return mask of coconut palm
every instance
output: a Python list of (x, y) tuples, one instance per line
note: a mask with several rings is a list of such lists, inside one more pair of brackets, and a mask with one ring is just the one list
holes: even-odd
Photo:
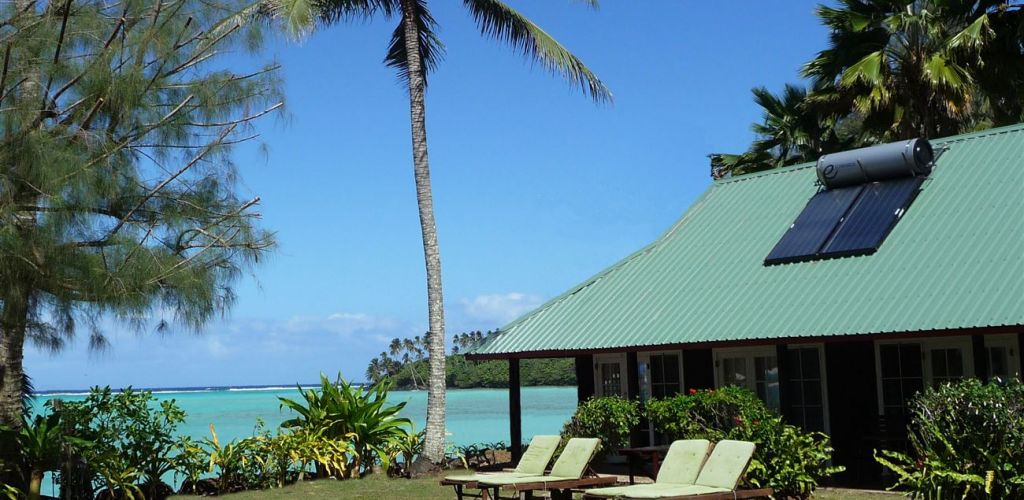
[(1022, 118), (1021, 88), (1024, 84), (1024, 52), (1021, 47), (1022, 25), (1021, 2), (1005, 0), (981, 0), (977, 2), (951, 2), (940, 0), (840, 0), (837, 7), (819, 6), (816, 13), (831, 30), (829, 46), (803, 68), (803, 74), (834, 90), (818, 95), (820, 100), (849, 104), (850, 110), (862, 115), (865, 125), (876, 129), (882, 139), (950, 135), (1000, 122), (1016, 122)]
[(754, 100), (762, 109), (762, 120), (751, 125), (751, 129), (757, 136), (748, 150), (741, 154), (711, 154), (712, 176), (718, 178), (728, 173), (740, 174), (780, 167), (813, 160), (821, 155), (850, 147), (855, 141), (851, 135), (838, 133), (837, 125), (851, 119), (827, 107), (828, 103), (810, 98), (807, 88), (787, 83), (782, 93), (776, 95), (763, 86), (752, 89)]
[[(437, 34), (437, 24), (429, 9), (428, 0), (267, 0), (269, 9), (292, 33), (302, 34), (318, 26), (326, 26), (355, 19), (366, 19), (376, 17), (399, 18), (383, 62), (395, 69), (407, 87), (409, 96), (414, 173), (427, 279), (428, 322), (431, 333), (429, 347), (429, 383), (426, 437), (423, 456), (435, 464), (443, 461), (445, 444), (445, 336), (440, 251), (435, 224), (426, 134), (425, 90), (428, 72), (438, 65), (445, 49)], [(533, 22), (500, 0), (463, 0), (463, 5), (469, 12), (483, 35), (505, 43), (547, 69), (559, 74), (596, 101), (610, 101), (611, 92), (579, 59)], [(586, 0), (595, 7), (598, 0)]]

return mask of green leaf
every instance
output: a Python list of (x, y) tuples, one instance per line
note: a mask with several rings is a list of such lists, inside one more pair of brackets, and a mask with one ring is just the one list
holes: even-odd
[(588, 95), (597, 102), (611, 102), (613, 97), (609, 88), (578, 58), (551, 36), (526, 17), (499, 0), (463, 0), (465, 5), (470, 11), (482, 34), (506, 43), (527, 57), (539, 63), (548, 70), (560, 75)]

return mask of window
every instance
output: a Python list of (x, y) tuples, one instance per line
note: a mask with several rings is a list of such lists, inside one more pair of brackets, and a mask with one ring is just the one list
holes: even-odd
[(931, 338), (914, 341), (881, 341), (876, 344), (876, 356), (880, 410), (884, 415), (906, 415), (906, 402), (916, 393), (927, 387), (936, 387), (974, 374), (971, 338), (964, 336)]
[(821, 350), (817, 347), (797, 347), (788, 349), (786, 369), (788, 374), (787, 389), (787, 406), (786, 417), (789, 422), (806, 430), (825, 432), (826, 428), (824, 393), (820, 354)]
[(745, 387), (754, 392), (770, 408), (776, 411), (780, 411), (778, 364), (774, 347), (747, 349), (721, 349), (715, 351), (716, 363), (716, 386), (735, 385)]
[(987, 375), (989, 379), (998, 378), (1005, 381), (1009, 376), (1008, 349), (1000, 346), (998, 347), (988, 347), (988, 371)]
[[(627, 385), (630, 375), (626, 369), (626, 358), (624, 353), (617, 354), (603, 354), (595, 356), (595, 388), (596, 396), (626, 396)], [(632, 374), (634, 377), (638, 374)]]
[(880, 362), (882, 403), (881, 408), (883, 414), (897, 416), (906, 414), (906, 403), (915, 394), (924, 389), (921, 348), (919, 344), (913, 343), (879, 345), (879, 356)]
[(621, 395), (622, 391), (621, 371), (621, 367), (619, 363), (601, 363), (600, 365), (602, 394), (605, 396), (616, 395)]
[(963, 354), (960, 348), (940, 348), (931, 350), (931, 385), (936, 388), (945, 383), (954, 382), (963, 378), (964, 374), (963, 359)]
[(987, 374), (990, 379), (997, 378), (1004, 380), (1020, 377), (1021, 369), (1019, 354), (1018, 339), (1016, 334), (1001, 334), (997, 335), (986, 335), (984, 339), (988, 360), (988, 369)]
[(650, 378), (651, 392), (652, 398), (662, 398), (674, 395), (681, 392), (680, 368), (679, 355), (675, 354), (658, 354), (649, 356), (651, 380)]

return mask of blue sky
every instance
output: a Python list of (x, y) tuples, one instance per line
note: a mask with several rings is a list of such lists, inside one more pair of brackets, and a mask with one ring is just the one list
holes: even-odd
[[(435, 1), (430, 3), (448, 49), (446, 59), (431, 80), (427, 98), (429, 146), (450, 334), (477, 329), (493, 329), (567, 289), (656, 238), (710, 185), (707, 153), (742, 151), (752, 138), (748, 125), (761, 116), (748, 91), (759, 84), (774, 90), (798, 79), (798, 67), (824, 46), (828, 34), (812, 14), (816, 1), (710, 2), (655, 0), (605, 0), (597, 11), (569, 1), (509, 0), (578, 55), (614, 90), (615, 105), (599, 106), (502, 45), (481, 37), (459, 1)], [(393, 72), (381, 64), (393, 20), (339, 26), (322, 31), (300, 44), (272, 39), (263, 55), (283, 64), (288, 116), (264, 121), (258, 127), (270, 152), (262, 155), (255, 146), (238, 150), (242, 195), (261, 195), (265, 227), (275, 230), (281, 247), (254, 275), (237, 283), (238, 302), (229, 315), (199, 333), (131, 333), (111, 326), (112, 347), (104, 352), (89, 352), (82, 338), (57, 355), (28, 348), (25, 367), (39, 389), (78, 388), (94, 385), (157, 387), (295, 383), (315, 380), (320, 370), (361, 380), (367, 361), (392, 338), (421, 334), (426, 328), (424, 269), (412, 174), (407, 99)]]

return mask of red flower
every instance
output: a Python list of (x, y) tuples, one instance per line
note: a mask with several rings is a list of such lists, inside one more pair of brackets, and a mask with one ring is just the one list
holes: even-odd
[(696, 390), (698, 389), (690, 388), (688, 391), (690, 395), (696, 395), (698, 391)]
[(742, 425), (742, 421), (741, 417), (735, 415), (734, 420), (735, 425), (739, 426)]

